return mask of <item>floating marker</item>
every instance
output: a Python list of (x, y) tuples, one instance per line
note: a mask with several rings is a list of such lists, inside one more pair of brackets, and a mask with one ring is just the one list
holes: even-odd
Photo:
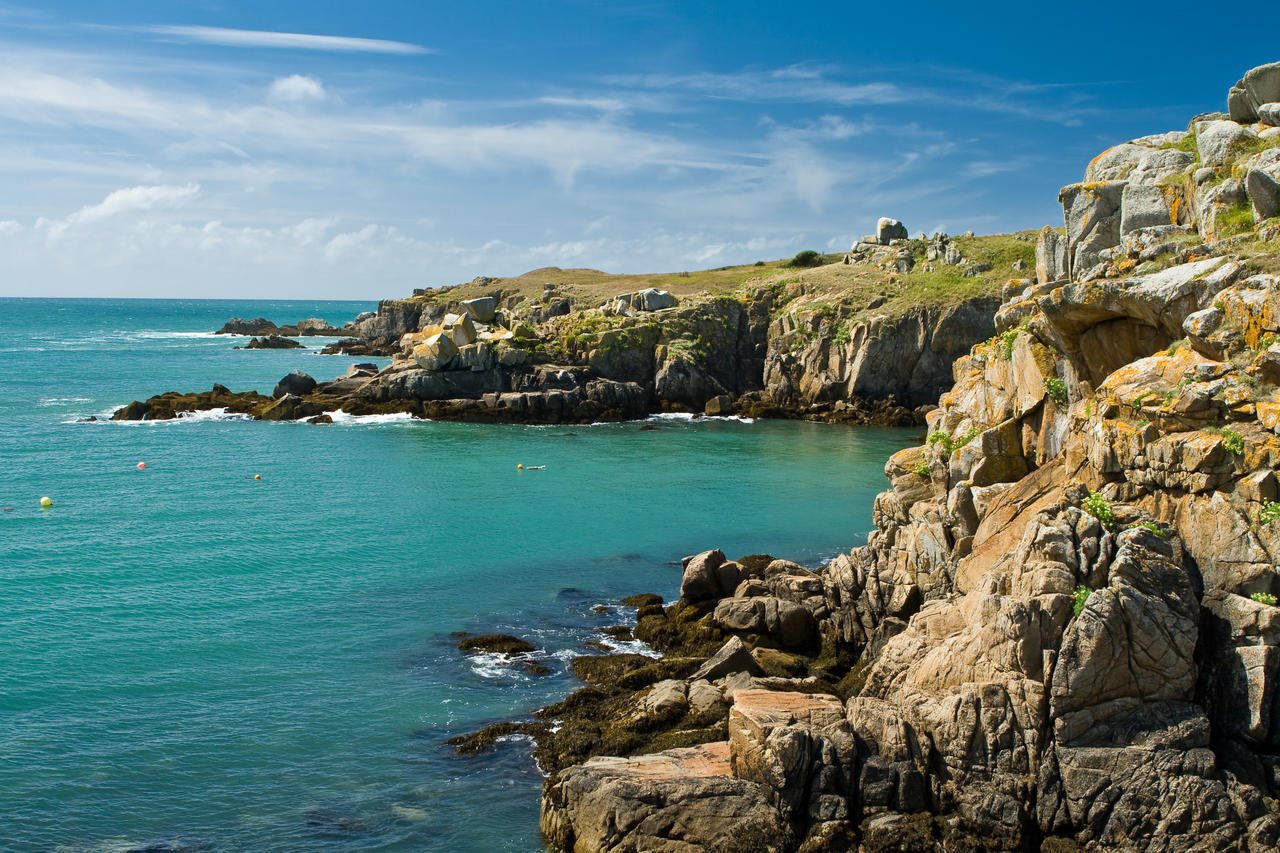
[(52, 500), (46, 496), (40, 497), (40, 504), (42, 508), (50, 508), (53, 504)]
[(146, 463), (142, 461), (138, 462), (136, 467), (140, 470), (146, 468)]
[(524, 468), (523, 464), (518, 464), (517, 466), (518, 470), (523, 470)]
[(255, 474), (254, 477), (255, 480), (261, 480), (262, 478), (260, 474)]

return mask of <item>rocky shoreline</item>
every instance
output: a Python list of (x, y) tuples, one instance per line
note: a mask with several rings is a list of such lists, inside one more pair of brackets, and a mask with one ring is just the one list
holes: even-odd
[(955, 361), (955, 382), (929, 414), (927, 443), (898, 452), (885, 465), (890, 488), (877, 497), (869, 542), (814, 571), (763, 555), (730, 560), (714, 549), (685, 559), (679, 600), (665, 608), (657, 596), (640, 597), (634, 634), (664, 655), (579, 658), (574, 667), (587, 686), (526, 722), (458, 740), (462, 750), (482, 749), (501, 731), (531, 734), (544, 771), (541, 829), (553, 847), (576, 851), (928, 851), (973, 850), (1272, 851), (1280, 844), (1280, 490), (1280, 208), (1270, 208), (1267, 180), (1280, 181), (1280, 129), (1257, 123), (1260, 114), (1280, 114), (1279, 63), (1251, 71), (1231, 92), (1231, 115), (1199, 116), (1188, 130), (1117, 145), (1091, 162), (1084, 183), (1063, 190), (1065, 230), (1040, 233), (1036, 283), (1008, 289), (996, 315), (996, 334)]
[[(219, 333), (261, 336), (250, 347), (289, 346), (281, 334), (349, 334), (323, 352), (391, 356), (387, 368), (355, 371), (325, 383), (307, 379), (268, 396), (218, 387), (204, 392), (169, 392), (124, 406), (114, 416), (119, 420), (168, 419), (187, 411), (222, 408), (263, 420), (298, 420), (337, 410), (356, 415), (405, 412), (421, 418), (508, 423), (576, 423), (634, 419), (661, 412), (800, 418), (848, 423), (920, 424), (936, 397), (952, 383), (951, 363), (976, 342), (992, 335), (1003, 278), (1034, 260), (1033, 236), (901, 238), (901, 223), (885, 220), (897, 227), (858, 242), (853, 251), (816, 267), (796, 268), (778, 261), (764, 274), (749, 266), (716, 293), (706, 289), (679, 296), (653, 287), (600, 299), (609, 278), (591, 288), (546, 283), (540, 294), (502, 280), (480, 279), (469, 285), (422, 292), (406, 300), (388, 300), (338, 331), (319, 318), (280, 328), (264, 318), (230, 321)], [(969, 255), (1007, 260), (1003, 274), (971, 260)], [(567, 278), (562, 270), (537, 272)]]

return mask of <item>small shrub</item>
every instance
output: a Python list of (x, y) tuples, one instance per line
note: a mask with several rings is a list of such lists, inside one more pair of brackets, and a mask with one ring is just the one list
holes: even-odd
[(1184, 338), (1173, 341), (1166, 350), (1166, 355), (1171, 356), (1176, 355), (1180, 348), (1189, 344), (1189, 339), (1184, 337)]
[(790, 266), (794, 268), (805, 268), (819, 266), (822, 262), (822, 256), (817, 252), (813, 250), (803, 250), (795, 255), (788, 264)]
[(1099, 493), (1091, 491), (1081, 504), (1084, 511), (1098, 519), (1107, 530), (1113, 530), (1115, 523), (1115, 517), (1110, 503)]
[(1249, 597), (1254, 601), (1265, 605), (1274, 606), (1277, 604), (1277, 597), (1271, 594), (1262, 592), (1254, 592)]
[(1022, 329), (1011, 329), (997, 336), (1002, 344), (1001, 353), (1005, 361), (1010, 361), (1012, 357), (1012, 353), (1017, 339), (1021, 333)]
[(762, 267), (766, 265), (764, 261), (755, 261), (754, 266), (758, 267)]
[(1242, 435), (1235, 431), (1229, 428), (1207, 427), (1203, 430), (1210, 434), (1217, 435), (1223, 438), (1223, 447), (1230, 452), (1237, 455), (1243, 455), (1244, 451), (1244, 440)]
[(1270, 501), (1264, 501), (1262, 506), (1257, 515), (1258, 524), (1270, 524), (1280, 517), (1280, 502)]
[(1065, 406), (1068, 402), (1068, 394), (1066, 385), (1064, 381), (1057, 377), (1050, 377), (1045, 380), (1044, 386), (1046, 394), (1053, 402), (1060, 406)]
[(930, 433), (926, 441), (931, 446), (936, 444), (942, 446), (945, 456), (949, 457), (955, 451), (967, 445), (982, 432), (981, 428), (974, 426), (959, 438), (953, 438), (942, 430), (936, 430)]
[(1078, 617), (1085, 607), (1087, 600), (1094, 590), (1084, 585), (1078, 585), (1072, 593), (1073, 599), (1073, 614)]
[(1138, 527), (1145, 528), (1161, 538), (1168, 538), (1168, 533), (1153, 522), (1147, 521), (1134, 524), (1132, 527)]
[(914, 473), (922, 478), (929, 479), (931, 478), (931, 469), (929, 463), (926, 461), (922, 461), (913, 468)]

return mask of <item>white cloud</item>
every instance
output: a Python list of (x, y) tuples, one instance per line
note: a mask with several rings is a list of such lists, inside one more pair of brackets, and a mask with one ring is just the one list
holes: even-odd
[(128, 213), (145, 212), (157, 208), (169, 208), (178, 206), (200, 194), (199, 185), (189, 184), (184, 186), (161, 185), (157, 186), (138, 186), (117, 190), (107, 195), (100, 203), (83, 207), (69, 215), (66, 219), (58, 222), (41, 221), (38, 225), (47, 225), (50, 240), (58, 239), (69, 227), (95, 222)]
[(321, 83), (313, 77), (294, 74), (287, 77), (275, 79), (269, 87), (268, 94), (272, 99), (290, 102), (321, 101), (327, 97), (327, 93)]
[(431, 49), (418, 45), (396, 41), (362, 38), (234, 29), (198, 26), (156, 26), (143, 29), (148, 32), (181, 40), (235, 47), (257, 47), (346, 52), (364, 52), (407, 55), (434, 53)]

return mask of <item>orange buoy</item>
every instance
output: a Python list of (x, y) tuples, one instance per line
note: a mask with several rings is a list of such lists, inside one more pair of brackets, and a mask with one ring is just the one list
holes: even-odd
[(255, 474), (254, 477), (255, 480), (261, 480), (262, 478), (260, 474)]
[(524, 468), (523, 464), (522, 463), (517, 465), (518, 470), (523, 470)]

